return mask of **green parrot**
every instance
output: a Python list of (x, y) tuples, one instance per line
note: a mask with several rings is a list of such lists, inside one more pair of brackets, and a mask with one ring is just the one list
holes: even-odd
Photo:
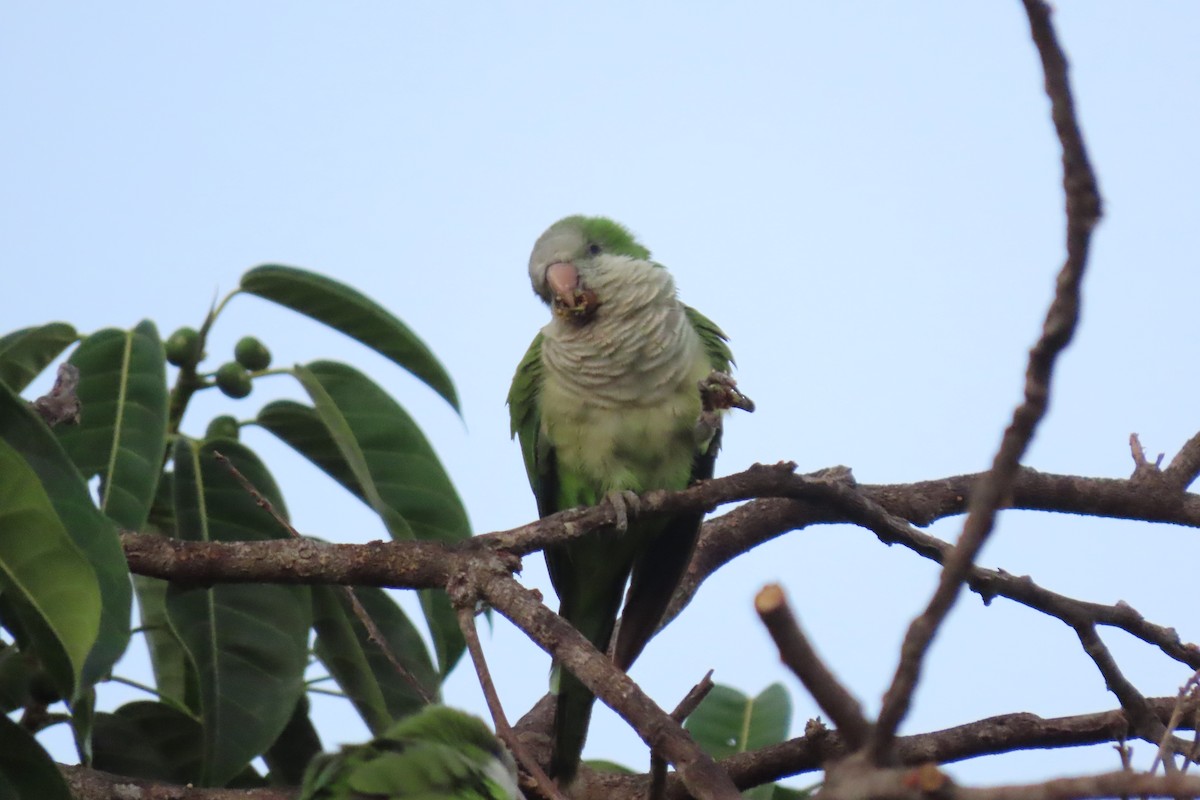
[(432, 705), (395, 723), (380, 736), (366, 744), (346, 746), (340, 752), (319, 755), (312, 760), (307, 768), (299, 800), (521, 800), (515, 764), (511, 755), (480, 719), (446, 706)]
[[(629, 521), (630, 511), (637, 512), (637, 493), (658, 489), (680, 489), (712, 475), (721, 436), (721, 412), (732, 407), (754, 410), (728, 373), (734, 361), (725, 335), (713, 322), (678, 300), (672, 276), (625, 227), (605, 217), (570, 216), (555, 223), (537, 239), (528, 266), (534, 292), (551, 307), (552, 320), (538, 333), (516, 371), (508, 397), (513, 435), (519, 438), (527, 473), (541, 517), (572, 507), (611, 503), (617, 515), (617, 527), (545, 549), (548, 571), (560, 602), (559, 613), (603, 653), (608, 651), (627, 580), (630, 585), (612, 655), (617, 666), (627, 670), (657, 628), (692, 555), (703, 514), (699, 512)], [(595, 697), (574, 676), (555, 665), (551, 683), (557, 695), (551, 773), (563, 786), (571, 783), (577, 771)]]

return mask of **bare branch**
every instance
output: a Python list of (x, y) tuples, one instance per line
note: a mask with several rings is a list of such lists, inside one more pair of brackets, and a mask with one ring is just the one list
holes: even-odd
[[(1124, 675), (1092, 625), (1078, 625), (1076, 631), (1084, 650), (1093, 661), (1104, 678), (1108, 688), (1118, 699), (1126, 713), (1131, 732), (1152, 744), (1160, 744), (1160, 748), (1170, 744), (1172, 752), (1187, 752), (1188, 744), (1173, 740), (1167, 728), (1151, 709), (1146, 699)], [(1169, 773), (1175, 771), (1176, 767), (1172, 759), (1167, 759), (1162, 762)]]
[(252, 789), (204, 788), (189, 786), (171, 785), (145, 779), (120, 776), (76, 765), (59, 765), (73, 796), (90, 800), (129, 800), (134, 797), (140, 800), (295, 800), (297, 793), (294, 788), (270, 787)]
[(816, 653), (801, 629), (788, 604), (782, 588), (775, 583), (762, 588), (755, 599), (756, 610), (779, 649), (782, 660), (798, 677), (821, 708), (831, 719), (844, 740), (855, 750), (867, 742), (871, 725), (863, 713), (859, 703), (828, 668)]
[(1100, 216), (1100, 197), (1076, 118), (1067, 75), (1067, 64), (1049, 19), (1050, 9), (1040, 0), (1023, 0), (1046, 78), (1046, 89), (1051, 101), (1051, 114), (1063, 149), (1064, 181), (1067, 212), (1067, 258), (1057, 278), (1055, 294), (1046, 316), (1041, 337), (1031, 350), (1026, 375), (1023, 402), (1015, 411), (990, 469), (973, 494), (959, 541), (946, 560), (938, 586), (925, 611), (910, 626), (901, 648), (900, 660), (892, 684), (886, 692), (870, 747), (874, 763), (883, 763), (899, 724), (907, 713), (928, 646), (956, 600), (974, 560), (994, 526), (995, 517), (1015, 479), (1019, 462), (1048, 406), (1052, 371), (1058, 357), (1073, 337), (1079, 314), (1081, 283), (1087, 259), (1091, 233)]
[(1185, 490), (1200, 474), (1200, 432), (1189, 439), (1172, 460), (1168, 467), (1164, 470), (1164, 474), (1169, 481), (1181, 491)]
[(477, 585), (480, 596), (516, 625), (544, 650), (575, 675), (592, 691), (631, 725), (651, 748), (672, 762), (684, 784), (696, 798), (726, 798), (734, 800), (740, 796), (729, 778), (691, 739), (678, 723), (662, 710), (631, 680), (568, 623), (543, 605), (534, 593), (524, 588), (505, 572), (497, 570), (486, 576), (480, 573)]
[(1092, 798), (1139, 796), (1146, 797), (1200, 797), (1200, 777), (1179, 774), (1158, 776), (1121, 770), (1093, 776), (1054, 779), (1037, 784), (957, 789), (951, 796), (960, 800), (1080, 800)]
[[(507, 746), (532, 779), (541, 796), (550, 800), (564, 800), (563, 796), (537, 762), (527, 751), (509, 723), (491, 677), (482, 649), (475, 622), (474, 597), (464, 598), (461, 594), (455, 597), (458, 624), (462, 632), (490, 712), (492, 716), (497, 735)], [(467, 598), (470, 602), (461, 602)]]
[(130, 569), (138, 574), (194, 585), (226, 583), (345, 584), (405, 588), (441, 588), (445, 586), (457, 562), (455, 549), (442, 543), (428, 542), (371, 542), (364, 544), (331, 544), (306, 538), (297, 540), (281, 539), (240, 542), (191, 542), (154, 535), (125, 532), (120, 537)]
[[(671, 713), (671, 718), (681, 724), (685, 721), (711, 691), (715, 685), (712, 680), (713, 670), (710, 669), (701, 680), (685, 696)], [(646, 793), (647, 800), (657, 800), (663, 796), (666, 788), (667, 770), (667, 762), (656, 753), (652, 752), (651, 756), (649, 788)]]
[[(1179, 727), (1185, 713), (1190, 712), (1194, 714), (1198, 709), (1198, 681), (1200, 681), (1200, 670), (1191, 676), (1180, 689), (1170, 718), (1166, 723), (1156, 756), (1148, 771), (1154, 773), (1159, 764), (1165, 764), (1170, 761), (1170, 756), (1176, 749), (1172, 738)], [(1183, 769), (1185, 772), (1195, 756), (1195, 742), (1187, 751)]]

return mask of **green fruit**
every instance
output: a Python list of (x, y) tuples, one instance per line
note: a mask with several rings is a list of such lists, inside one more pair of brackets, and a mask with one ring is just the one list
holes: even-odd
[(247, 369), (253, 371), (264, 370), (269, 367), (271, 360), (270, 352), (261, 341), (252, 336), (245, 336), (236, 343), (234, 353), (236, 361)]
[(204, 438), (208, 440), (221, 438), (237, 440), (239, 436), (240, 427), (237, 421), (234, 417), (227, 415), (221, 415), (213, 419), (207, 427)]
[(188, 327), (181, 327), (169, 336), (164, 345), (167, 361), (173, 365), (180, 367), (193, 367), (200, 361), (199, 344), (199, 334), (195, 329)]
[(249, 375), (243, 366), (236, 362), (228, 362), (220, 367), (215, 374), (216, 385), (227, 396), (234, 399), (240, 399), (249, 395), (252, 388), (252, 383)]

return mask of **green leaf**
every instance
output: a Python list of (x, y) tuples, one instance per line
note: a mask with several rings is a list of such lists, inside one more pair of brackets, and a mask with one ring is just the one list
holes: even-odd
[(197, 681), (194, 667), (183, 644), (179, 639), (171, 625), (166, 609), (166, 597), (169, 584), (165, 580), (136, 575), (133, 579), (141, 621), (141, 631), (148, 649), (155, 681), (154, 685), (159, 694), (182, 707), (196, 713), (200, 712)]
[[(394, 539), (452, 542), (470, 538), (470, 526), (462, 502), (430, 444), (412, 418), (385, 391), (357, 370), (336, 362), (320, 361), (294, 368), (294, 372), (313, 400), (314, 409), (287, 401), (268, 404), (260, 413), (257, 421), (326, 472), (376, 511)], [(420, 594), (443, 676), (449, 673), (463, 652), (464, 644), (450, 601), (441, 590), (424, 590)]]
[(241, 291), (269, 300), (310, 317), (351, 337), (380, 353), (424, 382), (461, 413), (455, 388), (449, 375), (425, 343), (403, 323), (384, 308), (357, 290), (324, 276), (293, 267), (278, 265), (264, 265), (251, 269), (242, 276)]
[[(183, 645), (172, 628), (166, 613), (165, 602), (168, 583), (162, 579), (133, 575), (133, 584), (138, 600), (142, 634), (146, 642), (155, 679), (155, 686), (160, 695), (196, 714), (200, 712), (197, 680), (194, 668)], [(174, 515), (173, 472), (165, 472), (161, 477), (146, 527), (147, 531), (161, 536), (176, 537), (176, 527)]]
[(779, 743), (786, 740), (791, 716), (791, 704), (785, 688), (776, 682), (752, 699), (732, 687), (716, 685), (684, 725), (705, 752), (717, 759)]
[(28, 731), (4, 715), (0, 715), (0, 797), (16, 800), (72, 800), (73, 796), (54, 762)]
[(101, 509), (124, 529), (140, 532), (148, 516), (165, 456), (168, 394), (163, 346), (153, 322), (144, 321), (131, 331), (105, 329), (86, 338), (68, 360), (80, 369), (80, 380), (77, 393), (83, 408), (80, 425), (59, 427), (58, 437), (85, 477), (101, 476)]
[[(83, 408), (80, 425), (56, 428), (57, 437), (85, 478), (100, 476), (102, 511), (122, 528), (137, 531), (144, 527), (162, 469), (166, 439), (167, 392), (163, 348), (154, 324), (145, 320), (130, 331), (107, 329), (86, 337), (68, 360), (81, 371), (77, 394)], [(89, 683), (106, 675), (128, 646), (132, 591), (127, 565), (117, 536), (85, 537), (71, 531), (95, 568), (104, 600), (100, 637), (89, 661), (85, 675)]]
[(342, 587), (317, 586), (313, 587), (315, 653), (355, 707), (373, 734), (379, 735), (394, 721), (415, 712), (428, 704), (414, 685), (414, 680), (429, 697), (438, 697), (439, 678), (421, 636), (396, 602), (380, 588), (355, 587), (355, 594), (396, 658), (408, 674), (401, 675), (375, 642), (371, 641), (364, 626), (354, 612)]
[(72, 325), (59, 322), (19, 329), (0, 338), (0, 383), (4, 383), (15, 393), (19, 393), (72, 343), (78, 339), (78, 334)]
[(93, 766), (97, 769), (123, 776), (156, 780), (178, 785), (186, 785), (200, 781), (203, 749), (202, 727), (195, 719), (168, 705), (158, 702), (138, 701), (124, 705), (112, 713), (97, 713), (94, 730), (94, 751)]
[[(72, 697), (81, 681), (88, 685), (100, 676), (84, 672), (84, 664), (97, 638), (101, 623), (101, 587), (94, 569), (81, 545), (88, 545), (88, 539), (117, 541), (113, 525), (95, 510), (82, 479), (48, 429), (8, 387), (0, 385), (0, 585), (28, 642), (64, 697)], [(128, 631), (128, 608), (124, 627)]]
[(309, 716), (310, 706), (307, 696), (302, 695), (299, 699), (288, 723), (278, 738), (264, 754), (263, 758), (269, 769), (269, 783), (277, 785), (298, 786), (302, 781), (305, 769), (310, 760), (322, 751), (321, 741)]
[[(302, 692), (312, 605), (307, 587), (270, 584), (228, 584), (205, 588), (187, 588), (172, 583), (167, 592), (165, 608), (173, 630), (189, 652), (199, 679), (205, 761), (202, 783), (221, 786), (241, 773), (251, 759), (265, 751), (282, 733)], [(256, 456), (245, 446), (227, 439), (207, 442), (198, 447), (181, 436), (174, 449), (175, 517), (180, 538), (202, 541), (264, 540), (286, 535), (274, 518), (255, 501), (213, 454), (218, 449), (282, 515), (286, 512), (276, 483)]]

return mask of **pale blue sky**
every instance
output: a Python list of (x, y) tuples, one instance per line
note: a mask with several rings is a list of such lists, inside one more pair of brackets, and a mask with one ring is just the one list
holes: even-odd
[[(524, 264), (536, 235), (565, 213), (604, 213), (627, 223), (674, 273), (683, 296), (731, 334), (742, 384), (760, 410), (731, 422), (719, 471), (793, 458), (805, 471), (845, 463), (865, 482), (901, 482), (985, 468), (1019, 393), (1026, 350), (1036, 337), (1064, 249), (1058, 149), (1019, 2), (945, 2), (568, 4), (240, 3), (7, 4), (0, 13), (0, 266), (0, 331), (62, 318), (85, 330), (155, 318), (164, 336), (180, 324), (198, 325), (214, 294), (233, 288), (244, 269), (269, 260), (324, 272), (366, 292), (410, 324), (442, 358), (460, 388), (466, 425), (416, 380), (347, 339), (252, 298), (238, 298), (221, 321), (208, 350), (219, 360), (244, 333), (260, 334), (282, 364), (330, 356), (367, 369), (425, 425), (481, 532), (512, 527), (536, 515), (502, 403), (513, 368), (547, 313), (530, 292)], [(1058, 372), (1052, 410), (1026, 462), (1040, 470), (1127, 476), (1129, 432), (1168, 454), (1199, 428), (1195, 355), (1200, 114), (1200, 4), (1059, 0), (1057, 19), (1106, 206), (1086, 281), (1083, 323)], [(648, 648), (633, 676), (669, 707), (711, 666), (718, 680), (753, 693), (780, 679), (794, 693), (796, 732), (818, 711), (778, 660), (750, 605), (761, 583), (782, 580), (819, 649), (870, 710), (876, 710), (907, 621), (924, 605), (937, 574), (929, 563), (853, 528), (829, 527), (795, 533), (739, 560), (711, 579), (682, 618)], [(1069, 628), (1001, 599), (988, 608), (967, 597), (937, 641), (907, 731), (924, 731), (1013, 710), (1053, 716), (1116, 706)], [(1010, 512), (981, 559), (1073, 596), (1110, 604), (1120, 599), (1196, 641), (1200, 628), (1187, 611), (1198, 544), (1195, 531)], [(385, 536), (372, 516), (264, 433), (245, 435), (275, 469), (300, 530), (347, 542)], [(513, 717), (544, 692), (547, 659), (502, 619), (485, 645)], [(1117, 766), (1110, 747), (980, 760), (950, 768), (963, 780), (1005, 781)], [(1189, 672), (1119, 634), (1105, 635), (1129, 675), (1147, 694), (1172, 694)], [(640, 743), (611, 713), (598, 713), (587, 753), (644, 768)], [(240, 404), (204, 396), (185, 426), (197, 434), (215, 412), (249, 417), (267, 398), (302, 395), (286, 378), (273, 378)], [(343, 703), (318, 703), (318, 725), (327, 745), (362, 738), (365, 730)], [(448, 703), (484, 709), (468, 664), (446, 686)], [(550, 593), (540, 557), (526, 560), (524, 579)], [(111, 706), (131, 696), (116, 689), (101, 694)], [(933, 529), (951, 538), (958, 520)], [(1153, 750), (1134, 744), (1143, 766)]]

